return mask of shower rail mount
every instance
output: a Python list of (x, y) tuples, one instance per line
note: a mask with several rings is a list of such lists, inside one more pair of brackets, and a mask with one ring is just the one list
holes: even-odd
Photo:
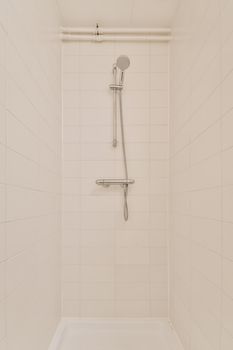
[(112, 185), (118, 185), (123, 186), (133, 184), (135, 183), (135, 180), (131, 179), (97, 179), (96, 182), (96, 184), (101, 186), (108, 187)]

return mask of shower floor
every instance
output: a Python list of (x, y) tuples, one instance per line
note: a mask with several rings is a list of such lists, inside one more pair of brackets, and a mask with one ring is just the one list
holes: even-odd
[(183, 350), (183, 349), (175, 333), (167, 320), (86, 320), (82, 321), (78, 320), (67, 321), (63, 320), (58, 332), (56, 341), (48, 350)]

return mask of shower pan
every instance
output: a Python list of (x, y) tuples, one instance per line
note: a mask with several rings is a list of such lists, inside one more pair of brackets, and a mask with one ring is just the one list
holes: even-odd
[(122, 55), (118, 57), (116, 62), (113, 66), (113, 84), (110, 84), (110, 88), (113, 92), (113, 138), (112, 145), (115, 149), (118, 145), (117, 133), (118, 111), (118, 104), (119, 106), (119, 116), (120, 122), (121, 142), (122, 150), (124, 169), (124, 179), (97, 179), (95, 184), (107, 187), (114, 185), (117, 185), (123, 187), (124, 201), (124, 218), (126, 222), (129, 216), (128, 211), (128, 187), (136, 181), (133, 179), (129, 179), (128, 174), (127, 158), (126, 153), (125, 138), (124, 123), (123, 114), (122, 91), (124, 87), (123, 83), (124, 83), (125, 70), (130, 66), (130, 59), (126, 55)]
[(49, 350), (132, 350), (130, 349), (139, 350), (156, 350), (184, 350), (170, 323), (164, 319), (150, 319), (120, 319), (116, 320), (112, 319), (104, 319), (100, 320), (94, 319), (65, 319), (61, 321), (50, 347)]

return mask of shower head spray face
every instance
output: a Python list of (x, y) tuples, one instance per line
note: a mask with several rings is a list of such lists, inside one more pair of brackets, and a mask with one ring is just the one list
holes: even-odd
[(128, 57), (129, 56), (123, 55), (122, 55), (118, 57), (116, 62), (116, 66), (122, 71), (126, 70), (129, 66), (130, 65), (130, 61)]
[(120, 78), (120, 85), (123, 85), (124, 77), (124, 71), (128, 68), (130, 64), (130, 60), (129, 60), (128, 56), (124, 55), (122, 55), (118, 57), (116, 63), (117, 68), (121, 71)]

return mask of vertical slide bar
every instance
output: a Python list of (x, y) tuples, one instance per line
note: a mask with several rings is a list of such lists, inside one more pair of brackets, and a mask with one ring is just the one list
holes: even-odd
[[(117, 92), (116, 89), (113, 89), (113, 141), (112, 143), (113, 147), (117, 147), (117, 94), (116, 96)], [(116, 84), (117, 72), (116, 66), (114, 64), (113, 70), (114, 84)]]

